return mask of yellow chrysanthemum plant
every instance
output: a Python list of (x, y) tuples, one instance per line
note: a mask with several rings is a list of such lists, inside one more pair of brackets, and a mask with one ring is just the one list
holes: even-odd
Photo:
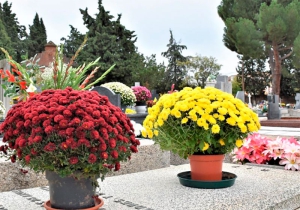
[(260, 130), (260, 125), (258, 116), (239, 99), (235, 98), (230, 94), (209, 86), (203, 90), (199, 87), (193, 88), (186, 87), (181, 91), (163, 95), (159, 99), (154, 106), (148, 109), (148, 115), (144, 121), (143, 125), (145, 129), (143, 131), (143, 136), (153, 139), (163, 150), (168, 150), (186, 159), (189, 155), (198, 154), (224, 154), (231, 151), (236, 147), (241, 147), (243, 143), (243, 139), (249, 135), (247, 134)]

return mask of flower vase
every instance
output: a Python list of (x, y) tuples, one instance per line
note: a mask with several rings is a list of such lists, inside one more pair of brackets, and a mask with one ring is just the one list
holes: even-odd
[(146, 102), (136, 102), (136, 106), (135, 107), (136, 113), (145, 113), (147, 110)]
[(95, 199), (95, 188), (93, 185), (92, 179), (88, 178), (81, 178), (79, 179), (72, 176), (66, 177), (60, 177), (57, 173), (50, 171), (46, 171), (46, 179), (48, 180), (49, 186), (50, 200), (44, 203), (44, 207), (49, 210), (56, 209), (99, 209), (104, 203), (102, 199), (98, 198)]
[(221, 154), (222, 155), (193, 155), (189, 156), (191, 172), (191, 178), (192, 180), (213, 181), (217, 181), (222, 180), (222, 166), (225, 155)]

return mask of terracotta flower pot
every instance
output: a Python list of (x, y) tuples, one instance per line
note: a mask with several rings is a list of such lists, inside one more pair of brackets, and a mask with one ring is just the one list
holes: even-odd
[[(104, 205), (104, 203), (103, 199), (99, 198), (100, 197), (96, 197), (94, 198), (95, 204), (95, 206), (93, 207), (81, 209), (82, 210), (97, 210)], [(57, 210), (59, 209), (53, 208), (51, 206), (50, 200), (49, 200), (45, 202), (44, 205), (45, 209), (50, 210)]]
[(191, 176), (192, 180), (213, 181), (217, 181), (222, 179), (222, 166), (224, 158), (224, 154), (220, 155), (193, 155), (189, 156), (191, 171)]

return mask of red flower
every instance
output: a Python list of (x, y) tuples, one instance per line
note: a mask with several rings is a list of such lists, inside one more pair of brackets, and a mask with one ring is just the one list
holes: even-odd
[(66, 135), (68, 136), (72, 136), (73, 133), (75, 129), (76, 128), (70, 127), (66, 129)]
[(11, 162), (14, 163), (16, 162), (16, 155), (12, 155), (11, 158)]
[(59, 127), (62, 128), (67, 128), (68, 124), (68, 121), (66, 120), (63, 120), (59, 121)]
[(67, 109), (63, 111), (63, 115), (67, 117), (71, 117), (72, 116), (72, 112), (69, 110)]
[(29, 163), (31, 158), (30, 159), (30, 155), (26, 155), (24, 159), (25, 159), (26, 164), (28, 164)]
[(99, 145), (99, 150), (102, 151), (106, 151), (107, 147), (108, 146), (104, 143), (103, 143)]
[(115, 148), (116, 146), (116, 140), (111, 138), (109, 141), (109, 145), (111, 148)]
[(113, 158), (117, 159), (118, 157), (118, 152), (116, 150), (112, 150), (111, 153), (110, 153)]
[(74, 165), (78, 163), (78, 158), (76, 157), (72, 157), (69, 159), (69, 163), (72, 165)]
[(90, 147), (91, 146), (89, 141), (87, 139), (81, 138), (83, 139), (79, 139), (78, 142), (78, 146), (83, 145), (87, 146), (85, 147)]
[(33, 155), (37, 155), (38, 154), (33, 147), (31, 150), (31, 154)]
[(55, 150), (56, 149), (56, 145), (53, 143), (51, 142), (47, 144), (44, 148), (45, 151), (47, 152), (51, 152)]
[(49, 125), (49, 127), (48, 125), (45, 129), (45, 133), (48, 134), (49, 134), (54, 131), (54, 128), (53, 127)]
[(58, 122), (64, 119), (64, 116), (62, 115), (56, 115), (54, 118), (54, 122)]
[(137, 147), (133, 145), (131, 145), (130, 148), (131, 151), (135, 153), (138, 152)]
[(108, 159), (108, 155), (107, 152), (101, 152), (100, 157), (105, 160)]
[(92, 130), (91, 133), (91, 138), (94, 139), (99, 139), (100, 136), (98, 131), (94, 130)]
[(96, 155), (94, 154), (90, 154), (88, 160), (89, 163), (95, 163), (97, 159)]
[(35, 136), (33, 139), (34, 144), (35, 143), (38, 143), (42, 141), (42, 136)]
[(68, 144), (66, 142), (62, 142), (60, 146), (62, 150), (66, 150), (68, 148)]
[(21, 90), (25, 90), (26, 88), (26, 81), (22, 81), (19, 83), (20, 87)]
[(6, 74), (8, 75), (8, 82), (15, 82), (16, 81), (14, 75), (13, 77), (13, 73), (12, 75), (9, 70), (6, 70)]
[(115, 165), (115, 171), (118, 171), (120, 168), (120, 163), (118, 161)]

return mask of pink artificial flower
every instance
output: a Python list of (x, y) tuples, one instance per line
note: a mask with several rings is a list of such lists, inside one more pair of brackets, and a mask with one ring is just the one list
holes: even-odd
[(290, 170), (291, 168), (292, 171), (299, 170), (300, 162), (300, 157), (298, 156), (296, 156), (292, 154), (286, 154), (284, 158), (285, 159), (283, 159), (278, 163), (281, 165), (285, 165), (285, 169), (288, 170)]

